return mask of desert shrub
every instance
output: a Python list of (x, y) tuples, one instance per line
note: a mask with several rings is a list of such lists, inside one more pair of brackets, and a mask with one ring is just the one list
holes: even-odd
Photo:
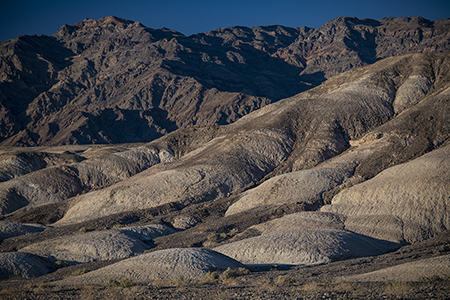
[(213, 284), (217, 283), (220, 277), (220, 275), (218, 271), (214, 271), (212, 272), (208, 272), (204, 277), (198, 281), (198, 284)]
[(179, 286), (187, 285), (188, 281), (186, 280), (185, 279), (183, 275), (177, 275), (171, 280), (169, 282), (170, 285)]
[(123, 288), (127, 288), (132, 286), (133, 284), (133, 282), (131, 278), (124, 278), (120, 280), (113, 279), (109, 279), (108, 282), (108, 284), (112, 285), (121, 286)]
[(74, 272), (74, 275), (79, 276), (77, 275), (82, 275), (87, 273), (90, 271), (86, 268), (85, 268), (78, 270)]
[(79, 232), (87, 232), (92, 231), (92, 229), (88, 227), (81, 227), (79, 230)]
[(119, 281), (115, 279), (112, 279), (112, 278), (108, 280), (108, 284), (115, 285), (120, 285)]
[(68, 266), (68, 263), (64, 261), (59, 260), (57, 261), (53, 264), (53, 268), (56, 269), (58, 269), (63, 268)]
[(233, 277), (245, 275), (249, 275), (251, 272), (250, 270), (241, 267), (237, 269), (232, 269), (229, 267), (220, 275), (221, 279), (227, 279)]
[(127, 288), (132, 286), (133, 284), (133, 282), (131, 278), (125, 278), (121, 280), (120, 281), (120, 286), (124, 288)]
[(219, 238), (218, 238), (217, 234), (213, 233), (209, 235), (208, 234), (207, 240), (210, 242), (215, 243), (217, 242)]
[(269, 267), (271, 268), (269, 268), (271, 271), (276, 270), (280, 269), (279, 268), (279, 266), (275, 264)]

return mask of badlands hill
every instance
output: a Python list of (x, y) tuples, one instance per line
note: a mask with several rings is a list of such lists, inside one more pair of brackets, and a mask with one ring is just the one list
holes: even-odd
[(412, 53), (449, 51), (450, 23), (449, 19), (432, 21), (421, 18), (386, 18), (378, 20), (343, 17), (330, 21), (319, 28), (290, 28), (278, 26), (224, 28), (188, 37), (168, 29), (150, 29), (139, 23), (115, 17), (107, 17), (97, 20), (87, 20), (71, 25), (63, 25), (53, 36), (23, 36), (0, 43), (0, 146), (36, 146), (74, 144), (148, 142), (176, 129), (192, 125), (222, 125), (232, 123), (250, 112), (318, 85), (330, 77), (359, 66), (370, 64), (387, 57)]
[[(437, 279), (435, 284), (448, 288), (450, 208), (450, 53), (437, 51), (448, 44), (448, 37), (423, 42), (432, 48), (415, 48), (413, 43), (399, 52), (431, 52), (397, 55), (392, 46), (357, 56), (363, 66), (352, 68), (339, 59), (351, 53), (345, 51), (334, 57), (325, 74), (329, 79), (310, 84), (317, 86), (285, 98), (276, 95), (264, 106), (226, 125), (218, 125), (219, 121), (180, 128), (147, 143), (107, 145), (70, 145), (30, 147), (4, 147), (0, 149), (0, 239), (0, 272), (4, 287), (23, 286), (19, 278), (34, 278), (60, 286), (71, 287), (91, 285), (102, 286), (108, 282), (162, 285), (187, 280), (212, 284), (240, 275), (277, 281), (276, 276), (290, 274), (282, 283), (303, 284), (312, 280), (342, 280), (350, 282), (416, 281), (420, 278)], [(138, 24), (114, 18), (107, 18), (97, 21), (87, 20), (71, 27), (66, 25), (48, 41), (62, 40), (65, 34), (73, 34), (72, 51), (84, 51), (80, 43), (75, 42), (82, 32), (90, 32), (93, 46), (103, 38), (94, 34), (103, 25), (111, 34), (139, 28), (145, 38), (153, 31)], [(358, 29), (378, 26), (373, 32), (383, 32), (380, 27), (427, 24), (434, 35), (446, 20), (431, 22), (420, 19), (386, 19), (375, 21), (340, 18), (325, 24), (352, 24)], [(269, 28), (234, 28), (188, 37), (178, 36), (176, 40), (186, 40), (217, 35), (226, 40), (234, 30), (255, 34)], [(60, 112), (69, 101), (68, 80), (52, 87), (66, 91)], [(306, 65), (300, 78), (316, 78)], [(151, 34), (178, 35), (165, 29)], [(444, 295), (433, 285), (432, 295)], [(81, 96), (90, 89), (86, 80), (85, 90), (78, 90)], [(102, 48), (91, 48), (92, 53), (102, 54)], [(223, 97), (219, 104), (230, 108)], [(390, 57), (381, 59), (382, 49)], [(179, 65), (188, 68), (187, 63), (177, 60)], [(106, 123), (105, 132), (114, 128)], [(260, 45), (249, 38), (246, 43)], [(296, 296), (305, 297), (298, 288)], [(302, 28), (297, 31), (318, 31)], [(206, 295), (215, 289), (207, 288)]]

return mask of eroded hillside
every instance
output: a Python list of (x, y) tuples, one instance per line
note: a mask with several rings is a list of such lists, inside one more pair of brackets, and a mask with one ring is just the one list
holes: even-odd
[[(6, 175), (0, 184), (1, 224), (2, 240), (0, 257), (3, 277), (20, 276), (30, 278), (54, 274), (56, 262), (74, 266), (97, 266), (95, 271), (79, 276), (67, 274), (53, 279), (60, 285), (101, 284), (120, 274), (140, 284), (167, 280), (180, 275), (187, 279), (200, 280), (212, 269), (241, 268), (251, 266), (264, 270), (264, 266), (279, 265), (301, 270), (301, 266), (356, 260), (365, 267), (341, 275), (355, 275), (352, 280), (383, 280), (378, 273), (364, 273), (404, 262), (415, 262), (382, 271), (390, 274), (423, 265), (439, 264), (439, 274), (432, 274), (436, 268), (423, 266), (421, 276), (444, 276), (450, 269), (446, 256), (421, 262), (418, 258), (430, 258), (434, 252), (406, 256), (409, 250), (445, 236), (449, 228), (450, 165), (450, 53), (427, 53), (392, 57), (342, 73), (307, 91), (266, 106), (243, 117), (232, 124), (220, 126), (193, 126), (177, 130), (147, 144), (43, 147), (2, 149), (1, 166)], [(450, 250), (441, 244), (439, 254), (447, 254)]]
[[(449, 20), (428, 21), (422, 18), (386, 18), (379, 21), (344, 17), (335, 19), (318, 28), (289, 28), (281, 26), (248, 27), (230, 27), (188, 37), (168, 29), (150, 29), (139, 23), (114, 17), (106, 17), (98, 20), (87, 20), (71, 25), (64, 25), (53, 36), (22, 36), (0, 44), (0, 144), (6, 146), (36, 146), (74, 144), (149, 142), (177, 129), (193, 125), (212, 126), (232, 123), (256, 109), (315, 87), (330, 77), (359, 66), (370, 64), (387, 57), (420, 52), (440, 52), (449, 50)], [(420, 82), (426, 87), (428, 82)]]

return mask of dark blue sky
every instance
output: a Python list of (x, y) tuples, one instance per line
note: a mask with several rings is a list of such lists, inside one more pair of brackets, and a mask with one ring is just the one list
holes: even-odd
[(157, 28), (166, 27), (180, 32), (187, 35), (213, 30), (217, 28), (235, 26), (282, 25), (292, 27), (299, 27), (306, 26), (316, 28), (321, 26), (326, 22), (340, 16), (349, 16), (363, 18), (380, 19), (384, 17), (394, 17), (421, 16), (430, 20), (450, 18), (450, 0), (374, 0), (370, 1), (352, 0), (312, 0), (304, 1), (282, 0), (228, 0), (224, 1), (208, 0), (98, 0), (79, 0), (75, 1), (65, 0), (0, 0), (0, 41), (11, 39), (24, 34), (50, 35), (57, 31), (63, 24), (73, 24), (86, 18), (97, 19), (105, 16), (112, 15), (143, 23), (146, 27)]

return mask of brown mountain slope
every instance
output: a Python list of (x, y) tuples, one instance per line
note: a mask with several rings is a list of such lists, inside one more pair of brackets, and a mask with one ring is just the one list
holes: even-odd
[(149, 29), (139, 23), (114, 17), (106, 17), (99, 20), (87, 20), (70, 26), (66, 24), (52, 36), (23, 36), (0, 44), (0, 145), (49, 145), (99, 143), (147, 142), (178, 128), (194, 125), (228, 124), (265, 105), (296, 94), (319, 84), (329, 77), (358, 66), (368, 64), (389, 56), (420, 52), (435, 52), (449, 50), (449, 20), (430, 21), (420, 18), (387, 18), (378, 21), (343, 17), (330, 21), (318, 29), (275, 26), (226, 28), (187, 37), (167, 29)]

